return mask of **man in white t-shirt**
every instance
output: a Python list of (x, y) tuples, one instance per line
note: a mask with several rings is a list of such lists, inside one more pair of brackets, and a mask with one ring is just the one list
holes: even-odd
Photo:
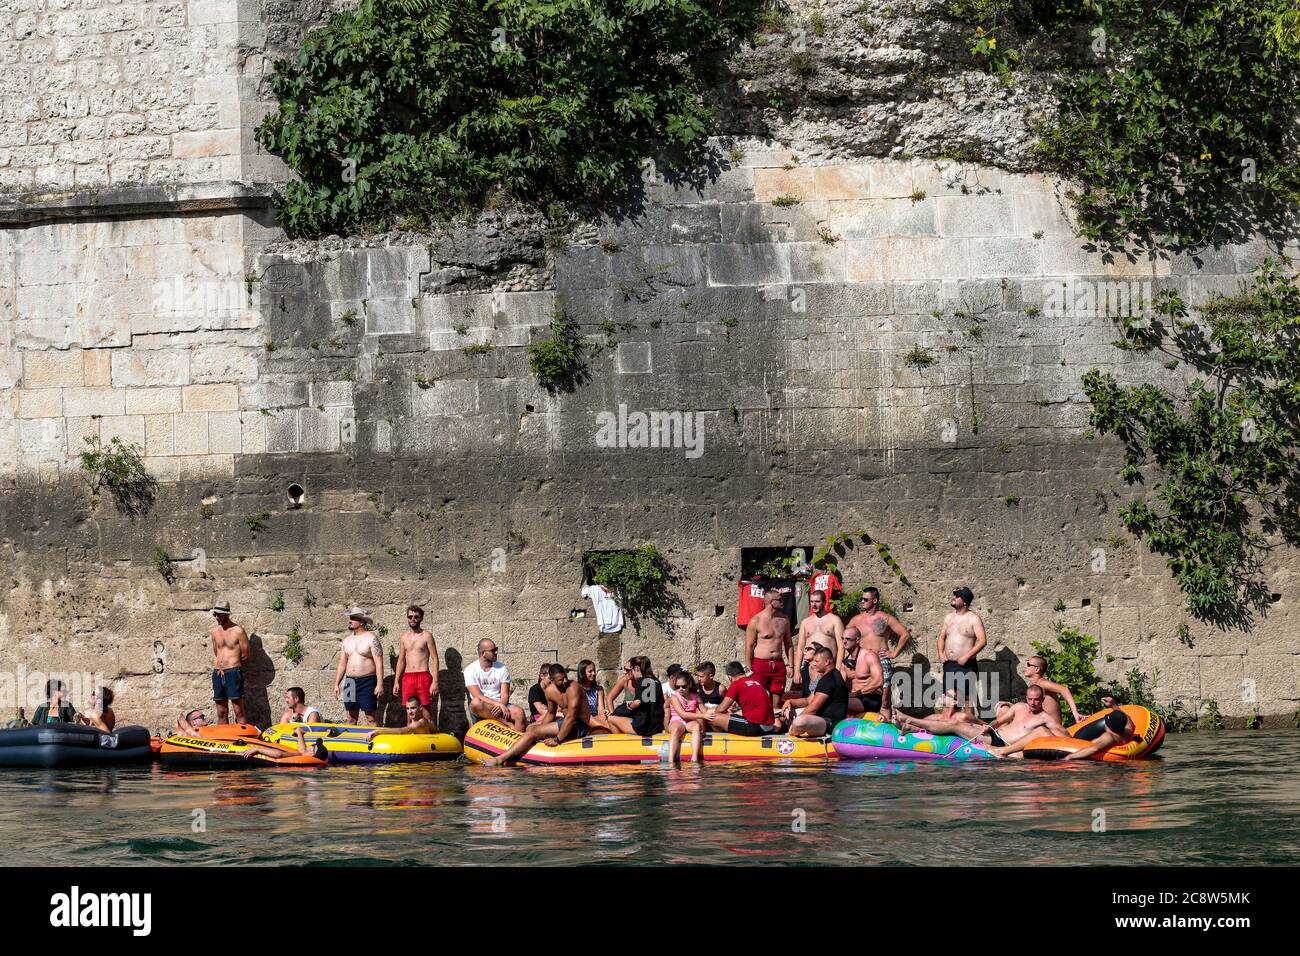
[(498, 651), (494, 640), (486, 638), (477, 643), (478, 659), (464, 670), (465, 685), (470, 697), (470, 708), (474, 717), (481, 719), (495, 719), (512, 726), (518, 731), (523, 732), (526, 726), (526, 715), (521, 707), (510, 704), (510, 677), (507, 667), (496, 658)]
[(581, 590), (581, 596), (592, 601), (596, 616), (599, 633), (614, 633), (622, 630), (624, 626), (623, 614), (614, 592), (600, 584), (593, 583), (584, 586)]

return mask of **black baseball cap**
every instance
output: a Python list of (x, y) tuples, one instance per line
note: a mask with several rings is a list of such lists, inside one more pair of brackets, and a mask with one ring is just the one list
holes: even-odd
[(970, 588), (965, 586), (962, 586), (957, 588), (952, 592), (954, 596), (960, 597), (965, 605), (969, 606), (973, 603), (974, 595)]

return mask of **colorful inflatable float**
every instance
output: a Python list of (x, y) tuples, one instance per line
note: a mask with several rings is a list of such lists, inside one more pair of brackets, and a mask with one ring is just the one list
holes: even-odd
[(989, 759), (993, 759), (984, 744), (967, 740), (959, 736), (936, 735), (925, 732), (906, 732), (893, 724), (867, 719), (851, 719), (840, 722), (833, 730), (832, 745), (839, 757), (850, 760), (947, 760), (955, 762)]
[[(1114, 762), (1145, 759), (1153, 756), (1162, 744), (1165, 736), (1165, 728), (1159, 715), (1144, 707), (1133, 705), (1124, 705), (1119, 708), (1133, 721), (1136, 733), (1134, 739), (1127, 744), (1115, 747), (1101, 754), (1092, 754), (1089, 759)], [(1108, 709), (1089, 716), (1067, 729), (1070, 737), (1046, 737), (1031, 741), (1024, 748), (1025, 759), (1057, 760), (1086, 747), (1100, 736), (1103, 731)]]
[(56, 767), (116, 764), (147, 760), (150, 753), (150, 736), (146, 727), (124, 726), (107, 733), (91, 726), (71, 723), (49, 723), (36, 726), (0, 730), (0, 767)]
[(274, 725), (262, 733), (262, 740), (294, 748), (296, 728), (302, 727), (308, 745), (320, 741), (330, 755), (331, 762), (346, 763), (378, 763), (453, 760), (462, 754), (462, 745), (456, 737), (448, 734), (379, 734), (372, 741), (368, 734), (378, 728), (371, 726), (323, 723), (299, 724), (288, 723)]
[(260, 741), (285, 755), (274, 757), (254, 751), (250, 753), (249, 741), (259, 741), (259, 730), (251, 725), (237, 724), (233, 725), (217, 725), (201, 728), (198, 736), (174, 734), (156, 741), (154, 754), (166, 766), (173, 769), (233, 769), (254, 766), (294, 769), (310, 769), (327, 766), (328, 760), (313, 754), (300, 754), (296, 744), (287, 746), (267, 741)]
[[(651, 764), (666, 761), (670, 736), (664, 733), (648, 737), (620, 734), (600, 734), (565, 742), (556, 747), (539, 744), (520, 759), (522, 763), (552, 766), (606, 764)], [(834, 759), (836, 755), (827, 738), (798, 738), (781, 735), (751, 737), (722, 733), (706, 733), (703, 739), (704, 761), (786, 761)], [(502, 753), (519, 740), (522, 734), (495, 720), (483, 720), (470, 727), (464, 739), (464, 753), (469, 762), (480, 763)], [(693, 755), (689, 736), (682, 744), (681, 760), (689, 760)]]

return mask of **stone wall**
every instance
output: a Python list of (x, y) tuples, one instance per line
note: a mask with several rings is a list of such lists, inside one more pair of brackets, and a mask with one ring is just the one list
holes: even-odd
[[(1286, 563), (1272, 574), (1280, 600), (1252, 633), (1178, 633), (1180, 597), (1161, 564), (1124, 535), (1114, 512), (1124, 496), (1114, 444), (1089, 438), (1079, 375), (1102, 364), (1128, 380), (1168, 380), (1172, 372), (1113, 350), (1111, 321), (1080, 294), (1143, 297), (1172, 286), (1194, 301), (1235, 286), (1270, 251), (1261, 244), (1215, 251), (1200, 260), (1104, 261), (1075, 240), (1049, 180), (919, 161), (803, 166), (786, 150), (751, 147), (702, 194), (652, 182), (644, 217), (549, 237), (526, 218), (492, 218), (442, 235), (374, 243), (284, 243), (246, 214), (31, 226), (4, 234), (5, 317), (0, 426), (5, 506), (0, 536), (9, 583), (0, 616), (0, 666), (99, 671), (118, 678), (124, 713), (152, 721), (207, 695), (206, 607), (220, 594), (257, 636), (251, 699), (262, 717), (291, 683), (325, 699), (347, 605), (366, 604), (396, 638), (407, 602), (424, 603), (444, 654), (443, 693), (459, 701), (458, 673), (482, 636), (497, 639), (525, 685), (540, 661), (596, 658), (608, 679), (626, 654), (644, 649), (657, 663), (730, 660), (740, 652), (734, 617), (741, 548), (816, 545), (835, 532), (862, 528), (889, 544), (916, 590), (896, 583), (872, 550), (849, 556), (847, 585), (880, 582), (930, 659), (947, 591), (969, 582), (990, 629), (990, 665), (1010, 694), (1019, 660), (1062, 617), (1101, 637), (1104, 674), (1159, 670), (1162, 697), (1215, 698), (1226, 714), (1293, 712), (1300, 669)], [(681, 573), (673, 624), (599, 639), (580, 597), (583, 552), (651, 542), (665, 550)], [(91, 497), (75, 456), (87, 434), (135, 441), (162, 485), (153, 512), (133, 521)], [(559, 308), (579, 322), (589, 344), (590, 380), (572, 393), (548, 394), (530, 374), (525, 348)], [(702, 447), (606, 447), (600, 424), (621, 410), (699, 415)], [(280, 653), (295, 626), (309, 653), (294, 667)], [(151, 565), (161, 546), (177, 567), (171, 585)], [(286, 509), (288, 483), (306, 487), (304, 507)], [(907, 364), (922, 348), (934, 363)]]
[[(1052, 181), (993, 168), (905, 158), (962, 140), (1010, 169), (1023, 160), (1026, 95), (970, 73), (958, 29), (919, 6), (858, 14), (856, 4), (814, 3), (739, 53), (721, 87), (726, 128), (748, 135), (719, 144), (730, 168), (700, 194), (652, 180), (643, 216), (554, 234), (535, 216), (505, 210), (431, 234), (288, 242), (275, 230), (266, 197), (285, 171), (253, 142), (271, 62), (345, 0), (200, 0), (136, 4), (91, 0), (0, 0), (0, 46), (21, 94), (0, 104), (0, 598), (0, 677), (56, 671), (102, 673), (119, 692), (121, 717), (156, 725), (209, 696), (208, 606), (221, 595), (255, 636), (249, 695), (253, 719), (266, 720), (293, 683), (326, 701), (347, 606), (369, 605), (394, 642), (409, 602), (425, 604), (442, 653), (446, 725), (462, 723), (460, 672), (481, 637), (497, 639), (516, 672), (519, 697), (542, 662), (593, 657), (608, 681), (625, 655), (644, 650), (657, 664), (737, 657), (736, 584), (744, 548), (815, 546), (832, 533), (863, 529), (890, 545), (914, 589), (899, 584), (870, 549), (848, 555), (846, 584), (880, 583), (929, 659), (950, 588), (969, 582), (990, 630), (989, 668), (1011, 694), (1020, 658), (1062, 617), (1101, 638), (1104, 674), (1159, 670), (1158, 695), (1284, 718), (1300, 703), (1300, 661), (1289, 555), (1270, 575), (1279, 600), (1251, 633), (1179, 632), (1181, 599), (1162, 564), (1121, 532), (1117, 447), (1089, 435), (1079, 375), (1100, 365), (1128, 380), (1169, 381), (1169, 371), (1114, 350), (1107, 310), (1174, 286), (1194, 301), (1232, 289), (1272, 250), (1259, 242), (1182, 258), (1107, 261), (1076, 240)], [(579, 594), (584, 552), (653, 541), (681, 572), (671, 624), (600, 638)], [(77, 458), (88, 436), (137, 443), (160, 487), (152, 511), (132, 519), (90, 488)], [(590, 378), (573, 392), (547, 393), (530, 373), (525, 349), (559, 309), (576, 319), (588, 343)], [(606, 421), (655, 410), (687, 417), (702, 428), (674, 447), (609, 446)], [(307, 656), (292, 666), (281, 651), (296, 630)], [(291, 481), (307, 489), (302, 508), (286, 507)], [(160, 548), (174, 565), (171, 582), (153, 564)]]

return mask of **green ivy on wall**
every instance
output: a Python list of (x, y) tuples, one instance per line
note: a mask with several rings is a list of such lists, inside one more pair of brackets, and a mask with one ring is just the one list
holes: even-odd
[(280, 222), (290, 233), (309, 235), (424, 222), (477, 209), (503, 199), (544, 209), (574, 205), (603, 206), (624, 194), (649, 155), (657, 158), (659, 171), (702, 169), (710, 158), (711, 110), (704, 100), (712, 55), (749, 28), (756, 16), (755, 0), (362, 0), (355, 9), (334, 15), (328, 25), (307, 35), (293, 60), (279, 62), (269, 84), (278, 104), (257, 129), (260, 144), (283, 159), (298, 176), (279, 197)]
[(1300, 545), (1300, 350), (1300, 284), (1275, 263), (1266, 263), (1253, 282), (1245, 283), (1237, 295), (1212, 298), (1194, 321), (1179, 294), (1167, 290), (1156, 295), (1151, 316), (1131, 315), (1117, 319), (1123, 337), (1114, 344), (1125, 350), (1166, 355), (1173, 369), (1187, 368), (1186, 385), (1167, 388), (1151, 382), (1125, 387), (1112, 374), (1093, 369), (1083, 376), (1083, 390), (1092, 404), (1091, 423), (1099, 432), (1115, 434), (1124, 444), (1122, 479), (1143, 489), (1141, 496), (1119, 511), (1125, 527), (1165, 560), (1185, 595), (1187, 611), (1196, 618), (1221, 624), (1244, 625), (1269, 602), (1269, 587), (1263, 576), (1263, 560), (1277, 544)]
[(1126, 247), (1132, 235), (1144, 246), (1196, 249), (1213, 242), (1241, 239), (1258, 226), (1279, 227), (1300, 196), (1300, 162), (1294, 136), (1296, 106), (1300, 99), (1300, 49), (1294, 0), (1192, 0), (1175, 4), (1133, 0), (1041, 0), (1033, 6), (1046, 34), (1055, 38), (1088, 36), (1076, 47), (1083, 60), (1061, 70), (1053, 91), (1058, 102), (1054, 115), (1042, 125), (1037, 154), (1047, 171), (1059, 173), (1076, 184), (1069, 192), (1082, 236), (1108, 246)]

